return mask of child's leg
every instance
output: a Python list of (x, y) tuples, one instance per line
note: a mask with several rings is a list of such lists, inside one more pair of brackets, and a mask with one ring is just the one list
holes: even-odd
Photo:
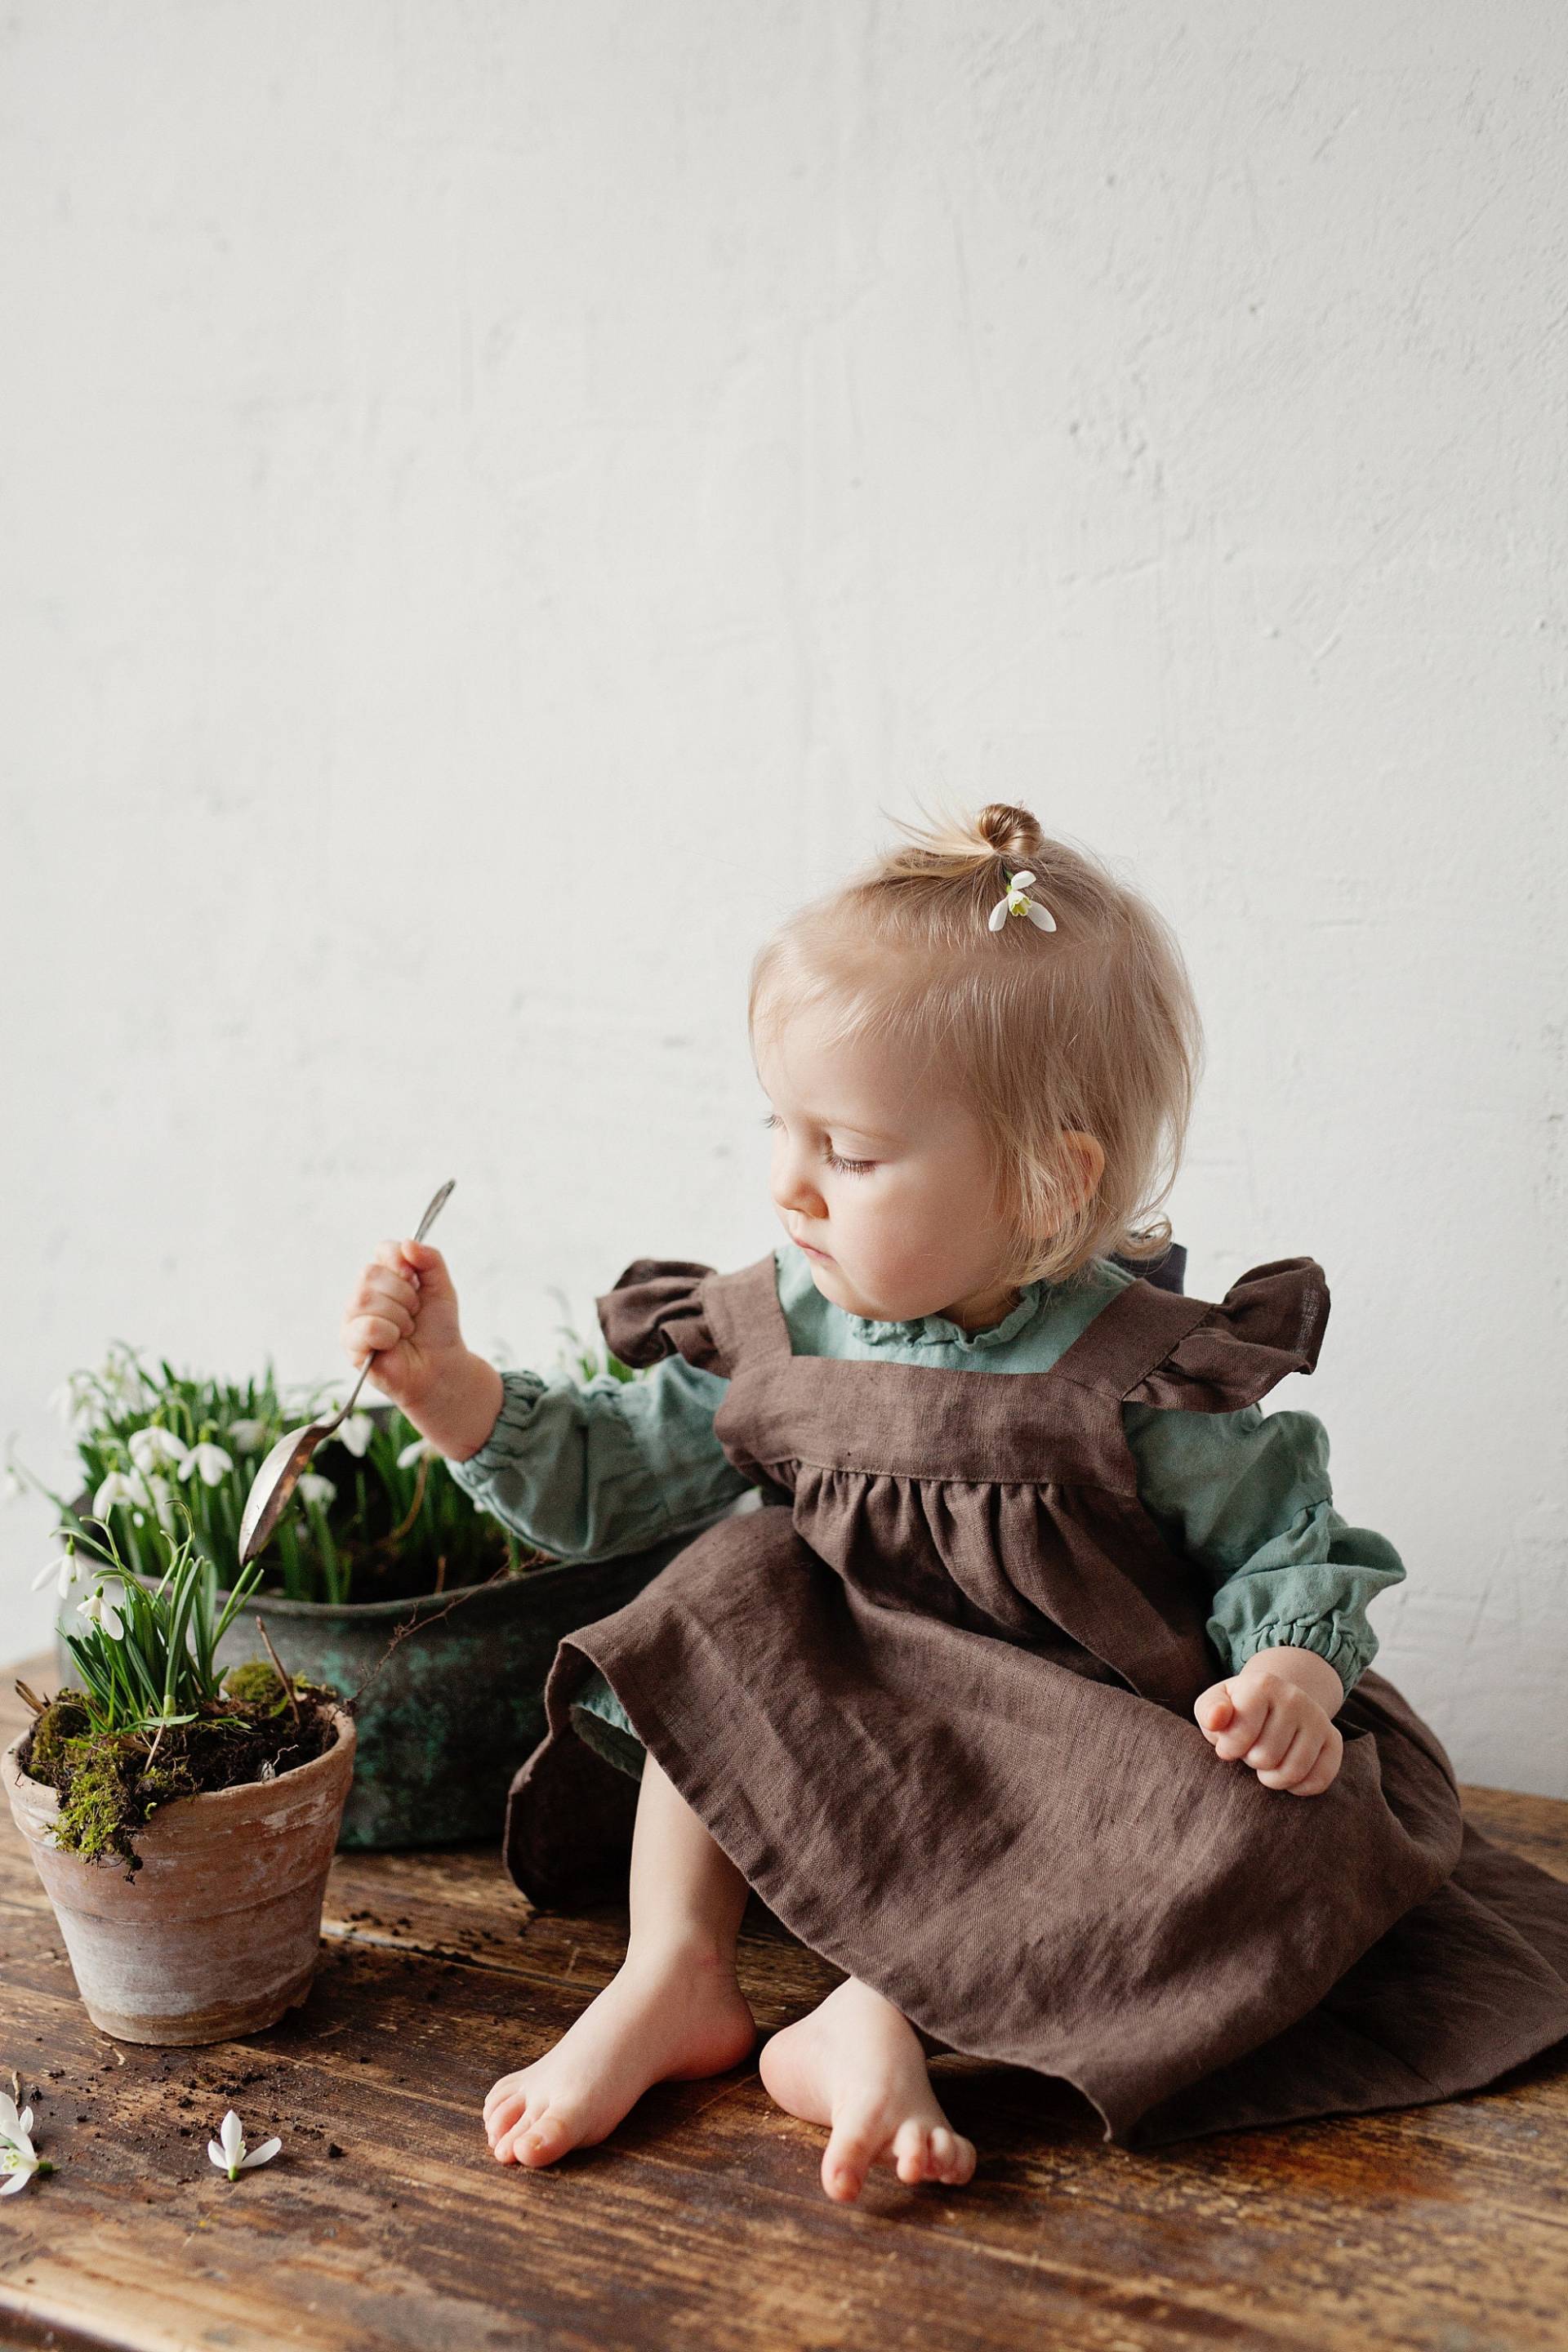
[(747, 1884), (649, 1754), (645, 1764), (635, 1824), (630, 1878), (630, 1939), (622, 1967), (554, 2047), (536, 2062), (497, 2081), (484, 2104), (487, 2136), (497, 2159), (542, 2167), (573, 2147), (604, 2139), (653, 2082), (717, 2074), (741, 2063), (753, 2047), (756, 2027), (734, 1977), (734, 1949), (747, 1895)]
[(831, 2127), (822, 2166), (823, 2186), (837, 2202), (858, 2198), (871, 2163), (886, 2158), (906, 2184), (933, 2179), (954, 2185), (969, 2180), (975, 2166), (974, 2146), (952, 2129), (935, 2097), (920, 2035), (884, 1997), (857, 1979), (849, 1977), (809, 2015), (774, 2035), (764, 2044), (758, 2062), (763, 2084), (779, 2105), (805, 2120)]

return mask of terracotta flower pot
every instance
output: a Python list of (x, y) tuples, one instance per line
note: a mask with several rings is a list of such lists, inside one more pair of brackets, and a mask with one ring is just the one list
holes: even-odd
[(50, 1843), (58, 1792), (19, 1769), (19, 1739), (0, 1757), (0, 1778), (57, 1916), (89, 2016), (100, 2030), (123, 2041), (166, 2045), (211, 2043), (269, 2027), (307, 1996), (316, 1965), (324, 1890), (353, 1767), (355, 1731), (352, 1717), (334, 1710), (336, 1740), (321, 1756), (279, 1777), (176, 1801), (160, 1811), (133, 1839), (143, 1866), (128, 1880), (119, 1860), (88, 1862)]

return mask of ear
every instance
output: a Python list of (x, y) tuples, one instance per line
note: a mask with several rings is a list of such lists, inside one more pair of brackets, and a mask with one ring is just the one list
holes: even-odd
[(1098, 1139), (1082, 1130), (1062, 1130), (1058, 1138), (1064, 1159), (1063, 1175), (1068, 1206), (1076, 1210), (1091, 1199), (1102, 1178), (1105, 1166), (1105, 1151)]

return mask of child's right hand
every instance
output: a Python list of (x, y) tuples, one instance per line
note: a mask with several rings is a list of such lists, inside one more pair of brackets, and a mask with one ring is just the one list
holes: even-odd
[(455, 1289), (440, 1253), (425, 1244), (407, 1240), (383, 1242), (363, 1273), (345, 1307), (340, 1333), (344, 1349), (357, 1372), (372, 1351), (376, 1356), (370, 1376), (375, 1388), (421, 1426), (427, 1417), (437, 1417), (458, 1390), (469, 1384), (471, 1358), (461, 1336)]

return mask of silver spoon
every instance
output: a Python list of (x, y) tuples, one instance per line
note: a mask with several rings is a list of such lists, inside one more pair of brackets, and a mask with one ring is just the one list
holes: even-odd
[[(346, 1403), (331, 1419), (311, 1423), (285, 1433), (269, 1451), (257, 1473), (245, 1507), (238, 1536), (238, 1566), (243, 1569), (266, 1545), (280, 1518), (310, 1457), (320, 1444), (335, 1431), (353, 1410), (375, 1357), (368, 1356)], [(456, 1180), (447, 1180), (432, 1198), (416, 1229), (415, 1240), (424, 1241), (453, 1189)]]

